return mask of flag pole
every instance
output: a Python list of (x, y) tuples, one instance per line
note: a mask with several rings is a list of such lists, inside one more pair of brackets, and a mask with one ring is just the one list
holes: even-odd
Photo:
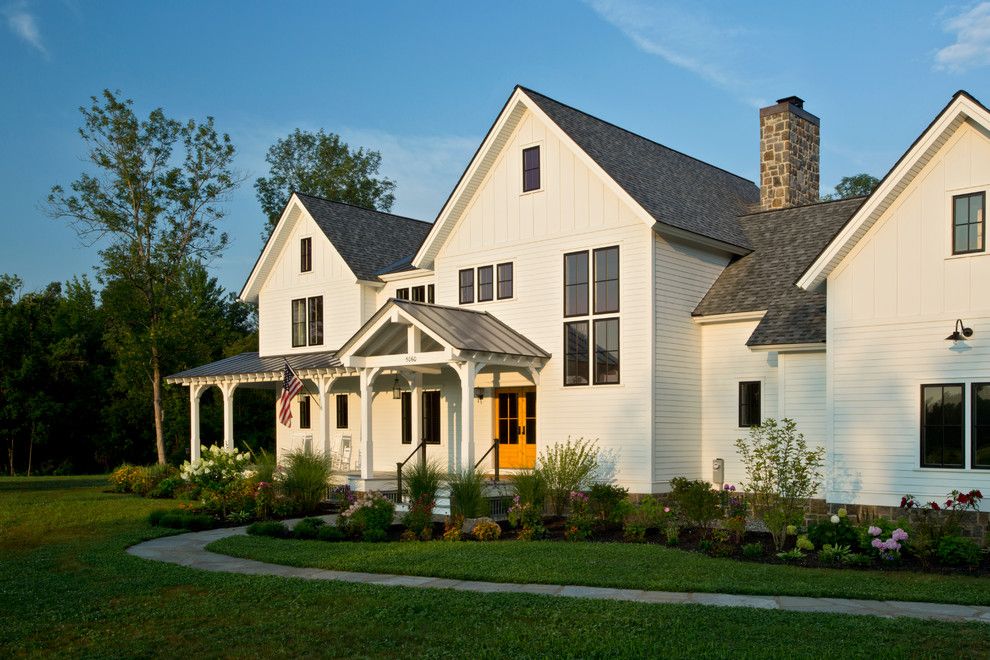
[(297, 378), (298, 378), (303, 388), (306, 392), (311, 398), (316, 400), (318, 406), (322, 411), (322, 407), (319, 401), (319, 396), (312, 393), (303, 379), (299, 377), (289, 364), (285, 358), (284, 363), (286, 368)]

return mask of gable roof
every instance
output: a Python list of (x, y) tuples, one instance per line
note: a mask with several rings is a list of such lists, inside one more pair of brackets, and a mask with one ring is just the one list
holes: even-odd
[(754, 248), (753, 252), (734, 261), (726, 267), (694, 311), (695, 316), (704, 316), (759, 311), (767, 312), (747, 342), (748, 346), (813, 343), (825, 342), (825, 293), (819, 290), (807, 291), (796, 286), (795, 281), (838, 231), (862, 205), (865, 198), (860, 197), (745, 215), (739, 218), (740, 225)]
[(895, 201), (903, 190), (909, 185), (961, 125), (966, 122), (974, 122), (990, 130), (990, 110), (974, 97), (964, 90), (959, 90), (891, 168), (854, 216), (838, 230), (833, 238), (808, 265), (797, 280), (800, 287), (810, 290), (820, 285)]
[(334, 351), (260, 357), (258, 352), (247, 352), (195, 367), (166, 377), (166, 382), (176, 383), (185, 379), (202, 378), (212, 378), (228, 376), (263, 375), (271, 379), (281, 379), (284, 367), (287, 362), (296, 374), (314, 370), (341, 369), (341, 362), (336, 359)]
[(737, 216), (750, 212), (759, 201), (759, 189), (753, 182), (665, 146), (524, 87), (519, 88), (658, 223), (742, 248), (752, 247), (737, 220)]

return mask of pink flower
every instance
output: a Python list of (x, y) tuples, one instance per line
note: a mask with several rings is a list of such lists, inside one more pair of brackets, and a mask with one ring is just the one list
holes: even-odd
[(899, 528), (893, 531), (891, 536), (892, 540), (899, 542), (908, 540), (908, 535), (903, 529)]
[(883, 541), (882, 541), (878, 538), (874, 538), (871, 543), (872, 547), (873, 547), (879, 550), (883, 547), (884, 543)]
[(664, 513), (670, 513), (670, 507), (666, 507), (666, 505), (663, 509)]
[(868, 534), (871, 536), (875, 537), (879, 536), (882, 532), (882, 530), (878, 527), (874, 526), (870, 526), (868, 529)]

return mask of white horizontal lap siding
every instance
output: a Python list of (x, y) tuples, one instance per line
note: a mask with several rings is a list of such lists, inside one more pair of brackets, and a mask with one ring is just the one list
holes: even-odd
[[(827, 447), (825, 352), (818, 353), (783, 353), (778, 356), (779, 387), (778, 392), (779, 415), (781, 419), (788, 418), (794, 421), (810, 447)], [(830, 471), (826, 465), (824, 477), (826, 487), (830, 478)], [(824, 496), (824, 490), (818, 494)]]
[[(470, 305), (465, 308), (488, 311), (554, 356), (542, 371), (538, 397), (538, 449), (571, 438), (595, 439), (615, 464), (617, 480), (634, 492), (649, 492), (652, 486), (651, 461), (651, 285), (652, 233), (647, 224), (620, 200), (570, 149), (530, 115), (523, 120), (436, 259), (437, 303), (458, 306), (458, 270), (512, 261), (514, 265), (514, 298)], [(620, 249), (620, 385), (563, 387), (563, 255), (568, 252), (618, 245)], [(536, 144), (541, 146), (541, 192), (521, 194), (521, 149)], [(476, 419), (476, 437), (481, 448), (491, 436), (491, 419)]]
[(655, 235), (654, 242), (655, 313), (654, 388), (654, 480), (659, 491), (669, 490), (669, 479), (678, 476), (710, 479), (710, 471), (706, 473), (702, 464), (702, 329), (692, 321), (691, 313), (727, 264), (727, 257)]
[[(262, 356), (332, 350), (339, 348), (360, 326), (362, 313), (362, 298), (361, 287), (348, 267), (316, 224), (304, 213), (300, 217), (281, 251), (272, 257), (276, 262), (261, 288), (259, 295), (259, 351)], [(292, 347), (291, 334), (291, 300), (321, 295), (325, 298), (323, 303), (324, 325), (324, 343), (319, 346)], [(312, 237), (312, 271), (304, 273), (300, 272), (300, 240), (305, 237)]]
[(757, 321), (709, 324), (702, 327), (702, 376), (703, 400), (701, 465), (703, 479), (710, 480), (712, 476), (711, 465), (715, 458), (725, 459), (725, 483), (738, 483), (744, 480), (744, 469), (734, 445), (737, 439), (748, 435), (749, 430), (738, 426), (738, 383), (742, 381), (761, 381), (761, 414), (763, 419), (778, 417), (778, 354), (774, 352), (752, 351), (745, 344), (757, 325)]
[[(951, 257), (950, 232), (952, 195), (990, 189), (990, 140), (966, 123), (959, 128), (831, 275), (828, 282), (830, 375), (835, 483), (830, 487), (829, 500), (895, 505), (906, 492), (925, 499), (939, 499), (952, 489), (990, 488), (990, 471), (920, 468), (920, 388), (921, 384), (966, 383), (967, 409), (970, 401), (969, 382), (990, 380), (990, 255)], [(945, 340), (958, 317), (975, 330), (973, 338), (956, 346)]]

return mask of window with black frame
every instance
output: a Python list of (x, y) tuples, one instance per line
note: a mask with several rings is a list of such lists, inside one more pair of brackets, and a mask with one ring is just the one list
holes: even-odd
[(971, 467), (978, 469), (990, 469), (990, 383), (974, 383), (972, 390), (972, 434)]
[(497, 272), (497, 299), (503, 299), (512, 298), (514, 294), (513, 271), (513, 262), (498, 264), (496, 268)]
[(323, 296), (317, 296), (308, 298), (308, 333), (309, 345), (323, 345)]
[(960, 468), (964, 467), (964, 386), (960, 384), (929, 384), (921, 386), (921, 467)]
[(738, 427), (743, 428), (758, 426), (762, 423), (761, 400), (761, 381), (745, 381), (738, 384)]
[(493, 300), (494, 295), (493, 266), (482, 266), (477, 269), (478, 287), (478, 293), (477, 298), (478, 302), (484, 302)]
[(295, 299), (291, 301), (291, 341), (293, 347), (298, 347), (305, 346), (307, 341), (307, 321), (306, 312), (307, 302), (305, 298), (300, 299)]
[(953, 232), (953, 255), (983, 252), (985, 248), (985, 219), (986, 197), (985, 192), (979, 192), (954, 196), (952, 200)]
[(344, 429), (348, 428), (348, 394), (339, 394), (335, 396), (336, 410), (336, 427), (339, 429)]
[(468, 304), (474, 302), (474, 269), (463, 269), (458, 272), (459, 288), (459, 304)]

